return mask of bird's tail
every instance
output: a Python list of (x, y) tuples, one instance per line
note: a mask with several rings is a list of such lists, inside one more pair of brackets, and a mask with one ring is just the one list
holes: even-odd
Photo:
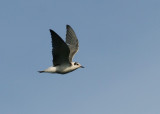
[(38, 71), (39, 73), (43, 73), (45, 71)]

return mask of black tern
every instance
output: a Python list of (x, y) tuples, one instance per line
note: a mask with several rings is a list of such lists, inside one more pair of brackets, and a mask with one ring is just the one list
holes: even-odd
[(70, 25), (66, 25), (66, 44), (63, 40), (57, 33), (50, 29), (51, 36), (52, 40), (52, 46), (53, 66), (50, 67), (42, 71), (37, 71), (40, 73), (45, 73), (43, 72), (50, 73), (54, 73), (65, 74), (75, 70), (79, 68), (85, 68), (82, 65), (77, 62), (72, 62), (73, 57), (76, 53), (77, 52), (79, 47), (79, 43), (75, 33), (73, 29), (72, 29)]

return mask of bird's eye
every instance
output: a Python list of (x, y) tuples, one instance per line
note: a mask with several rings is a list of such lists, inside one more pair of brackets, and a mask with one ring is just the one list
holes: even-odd
[(75, 65), (79, 65), (76, 61), (74, 64)]

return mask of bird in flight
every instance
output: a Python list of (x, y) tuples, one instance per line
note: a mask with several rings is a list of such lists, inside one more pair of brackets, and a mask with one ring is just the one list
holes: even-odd
[(75, 70), (79, 68), (85, 68), (82, 65), (77, 62), (72, 62), (73, 57), (76, 53), (77, 52), (79, 47), (79, 43), (75, 33), (73, 29), (72, 29), (70, 25), (66, 25), (66, 44), (63, 40), (57, 33), (50, 29), (51, 36), (52, 40), (52, 46), (53, 66), (50, 67), (42, 71), (37, 71), (40, 73), (54, 73), (65, 74)]

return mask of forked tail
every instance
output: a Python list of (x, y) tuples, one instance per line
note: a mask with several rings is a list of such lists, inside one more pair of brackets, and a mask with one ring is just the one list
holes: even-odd
[(43, 73), (45, 71), (38, 71), (39, 73)]

